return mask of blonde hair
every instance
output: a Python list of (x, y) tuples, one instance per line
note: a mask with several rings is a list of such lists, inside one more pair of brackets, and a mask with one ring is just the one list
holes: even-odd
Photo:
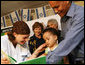
[(51, 23), (58, 25), (58, 21), (55, 19), (51, 19), (47, 21), (49, 22), (46, 24)]

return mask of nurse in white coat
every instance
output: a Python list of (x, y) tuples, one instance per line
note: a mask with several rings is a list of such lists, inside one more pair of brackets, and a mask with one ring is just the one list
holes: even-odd
[[(8, 35), (1, 36), (1, 50), (3, 50), (3, 52), (4, 52), (8, 55), (16, 59), (18, 61), (16, 62), (21, 62), (25, 60), (25, 56), (26, 57), (32, 56), (31, 55), (29, 51), (28, 45), (27, 45), (26, 41), (28, 41), (29, 37), (28, 39), (30, 32), (30, 30), (28, 26), (25, 22), (21, 21), (18, 21), (14, 23), (13, 26), (12, 31), (7, 34)], [(1, 52), (1, 64), (10, 64), (10, 60), (9, 62), (6, 57), (2, 57), (4, 56)]]

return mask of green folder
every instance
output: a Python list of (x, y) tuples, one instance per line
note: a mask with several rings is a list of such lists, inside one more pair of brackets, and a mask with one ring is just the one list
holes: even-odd
[(39, 57), (34, 59), (29, 60), (18, 63), (17, 62), (15, 59), (10, 56), (8, 56), (10, 60), (10, 63), (13, 64), (46, 64), (46, 56)]
[(10, 62), (11, 64), (15, 64), (17, 61), (12, 57), (8, 55), (2, 50), (1, 49), (1, 54), (3, 54), (9, 61), (10, 59)]
[(17, 63), (17, 62), (13, 57), (9, 56), (8, 56), (10, 60), (10, 63), (13, 64)]
[(18, 63), (17, 62), (14, 58), (8, 55), (2, 50), (1, 49), (1, 53), (6, 57), (9, 58), (11, 64), (46, 64), (46, 56), (44, 56), (36, 58), (29, 60)]
[(1, 36), (5, 35), (5, 33), (1, 33)]
[(26, 61), (19, 63), (20, 64), (46, 64), (46, 56), (41, 56), (43, 57), (40, 57), (33, 59)]

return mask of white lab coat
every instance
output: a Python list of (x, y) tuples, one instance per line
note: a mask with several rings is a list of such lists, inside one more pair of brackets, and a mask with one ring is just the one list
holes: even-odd
[(18, 44), (17, 45), (15, 49), (12, 43), (13, 42), (10, 42), (7, 35), (3, 35), (5, 36), (1, 36), (1, 50), (2, 50), (8, 55), (16, 59), (18, 63), (19, 62), (25, 61), (23, 59), (25, 58), (23, 56), (27, 55), (27, 57), (31, 56), (31, 54), (28, 47), (27, 43), (24, 44), (24, 47)]

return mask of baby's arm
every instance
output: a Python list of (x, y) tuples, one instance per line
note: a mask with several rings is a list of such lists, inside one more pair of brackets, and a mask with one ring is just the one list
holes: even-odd
[[(36, 49), (32, 55), (28, 58), (26, 59), (28, 60), (33, 59), (37, 57), (39, 53), (45, 50), (46, 44), (45, 43), (43, 44)], [(45, 54), (44, 53), (44, 55), (45, 55)]]
[(39, 57), (48, 55), (45, 53), (39, 56)]

